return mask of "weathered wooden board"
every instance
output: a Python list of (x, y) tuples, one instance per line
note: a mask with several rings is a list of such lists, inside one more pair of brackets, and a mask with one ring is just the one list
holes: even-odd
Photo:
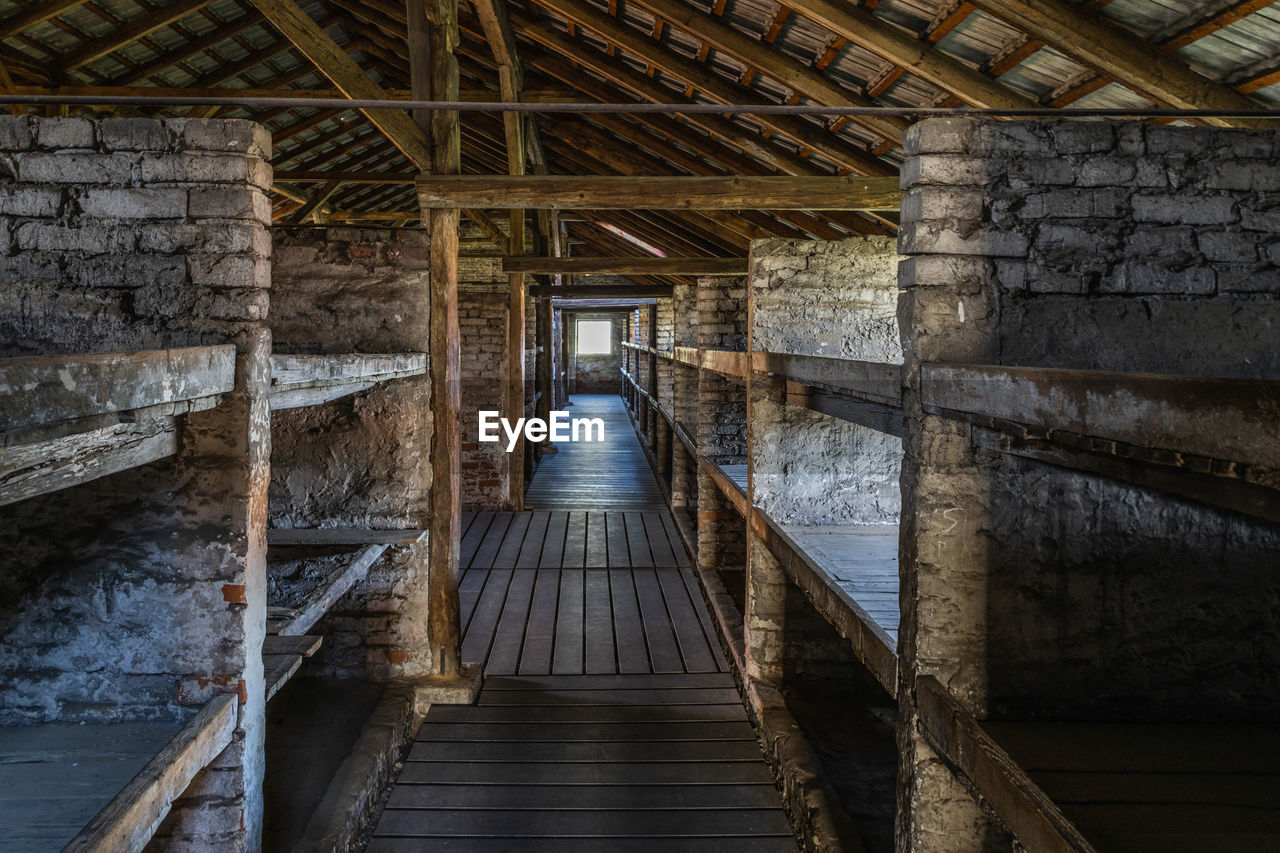
[(63, 849), (65, 853), (136, 853), (144, 848), (168, 812), (174, 800), (184, 792), (193, 778), (230, 744), (237, 722), (237, 698), (232, 695), (221, 695), (206, 703), (202, 709)]
[(272, 528), (267, 531), (268, 546), (302, 546), (389, 545), (413, 545), (425, 541), (427, 530), (419, 528), (396, 529), (342, 528)]
[(73, 486), (158, 460), (176, 453), (178, 448), (178, 429), (173, 417), (166, 417), (133, 423), (124, 423), (32, 444), (0, 448), (0, 506)]
[(302, 635), (317, 623), (340, 598), (357, 583), (366, 577), (369, 569), (388, 548), (386, 544), (367, 546), (360, 552), (343, 568), (332, 576), (329, 581), (318, 588), (289, 615), (274, 625), (275, 633), (281, 636), (295, 636)]
[(0, 432), (41, 424), (78, 419), (106, 413), (136, 410), (156, 405), (228, 393), (234, 388), (235, 348), (230, 345), (120, 353), (60, 355), (0, 359)]

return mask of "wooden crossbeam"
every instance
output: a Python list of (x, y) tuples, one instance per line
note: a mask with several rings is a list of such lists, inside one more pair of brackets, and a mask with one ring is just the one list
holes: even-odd
[(561, 274), (572, 275), (672, 275), (727, 276), (744, 275), (747, 270), (747, 258), (663, 257), (574, 257), (568, 258), (518, 256), (503, 258), (503, 271), (547, 275)]
[[(1261, 104), (1225, 85), (1214, 82), (1194, 72), (1179, 60), (1137, 40), (1132, 34), (1110, 25), (1063, 0), (972, 0), (977, 7), (1040, 40), (1078, 61), (1157, 101), (1177, 108), (1196, 109), (1250, 110), (1263, 108)], [(1261, 119), (1211, 118), (1207, 122), (1223, 126), (1268, 127), (1276, 122)]]
[[(316, 89), (198, 87), (180, 87), (108, 85), (71, 85), (51, 87), (16, 85), (13, 93), (21, 95), (62, 96), (95, 96), (128, 98), (140, 96), (179, 98), (224, 98), (229, 101), (240, 98), (307, 99), (330, 99), (348, 97), (343, 91), (337, 88)], [(522, 92), (520, 100), (533, 103), (586, 103), (591, 100), (569, 89), (539, 89)], [(492, 90), (471, 88), (459, 91), (459, 101), (479, 103), (495, 103), (501, 98), (500, 93)], [(380, 96), (392, 100), (411, 100), (411, 94), (408, 89), (383, 89)]]
[(529, 292), (533, 296), (546, 296), (558, 298), (650, 298), (672, 296), (672, 284), (655, 284), (651, 285), (631, 284), (610, 285), (606, 284), (588, 285), (532, 285)]
[(474, 207), (492, 209), (623, 209), (736, 210), (741, 209), (898, 211), (901, 195), (898, 178), (802, 177), (778, 176), (750, 177), (521, 176), (423, 175), (416, 182), (423, 207), (458, 209)]

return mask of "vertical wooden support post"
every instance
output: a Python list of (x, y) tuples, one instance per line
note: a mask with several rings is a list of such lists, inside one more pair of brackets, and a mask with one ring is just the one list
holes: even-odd
[[(423, 212), (429, 236), (430, 293), (429, 366), (433, 428), (430, 450), (432, 473), (432, 508), (429, 538), (428, 638), (432, 656), (430, 674), (448, 677), (460, 674), (460, 617), (457, 585), (460, 542), (460, 363), (457, 282), (458, 211), (433, 209)], [(453, 50), (457, 42), (456, 0), (408, 0), (409, 43), (413, 97), (429, 100), (456, 100), (458, 95), (458, 70)], [(447, 111), (415, 112), (415, 117), (431, 139), (433, 174), (456, 174), (460, 172), (460, 130), (458, 113)], [(431, 4), (433, 14), (427, 15), (426, 3)]]

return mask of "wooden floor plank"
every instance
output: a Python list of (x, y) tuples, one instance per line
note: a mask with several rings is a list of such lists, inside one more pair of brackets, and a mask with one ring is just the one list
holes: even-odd
[[(657, 847), (664, 853), (787, 853), (795, 853), (797, 848), (793, 839), (771, 836), (730, 836), (719, 838), (682, 838), (676, 837), (612, 838), (608, 840), (608, 853), (652, 853)], [(600, 839), (554, 838), (519, 838), (517, 849), (522, 853), (601, 853)], [(432, 850), (444, 853), (509, 853), (513, 848), (513, 840), (505, 838), (432, 838), (430, 842)], [(422, 853), (423, 838), (374, 837), (370, 841), (365, 853)]]
[(771, 785), (707, 786), (607, 786), (586, 788), (573, 785), (523, 786), (511, 785), (479, 786), (430, 785), (407, 785), (396, 787), (388, 801), (387, 808), (482, 808), (499, 802), (512, 809), (547, 809), (602, 808), (625, 809), (700, 808), (771, 808), (777, 804), (777, 790)]
[(630, 557), (626, 532), (624, 513), (619, 511), (612, 511), (605, 514), (605, 533), (607, 541), (608, 557), (607, 565), (611, 567), (628, 567), (632, 565)]
[(482, 664), (488, 659), (489, 650), (505, 601), (508, 587), (512, 578), (512, 571), (490, 570), (462, 643), (462, 655), (464, 662)]
[(560, 569), (538, 569), (519, 668), (520, 675), (550, 675), (553, 655), (560, 581)]
[(514, 568), (519, 557), (525, 536), (534, 517), (532, 513), (527, 512), (515, 513), (494, 559), (493, 568)]
[(718, 837), (756, 834), (790, 836), (791, 830), (784, 814), (775, 810), (738, 809), (726, 810), (695, 809), (659, 810), (532, 810), (470, 809), (421, 811), (388, 809), (384, 813), (376, 834), (384, 836), (470, 836), (489, 837), (500, 835), (515, 838), (553, 837), (559, 839), (568, 837), (609, 839), (619, 837), (651, 837), (655, 823), (663, 825), (668, 834), (690, 837)]
[(463, 762), (407, 762), (397, 783), (542, 785), (549, 784), (603, 785), (618, 784), (698, 785), (703, 784), (773, 784), (773, 779), (766, 765), (761, 762), (588, 763), (512, 762), (482, 764)]
[(547, 530), (551, 519), (551, 513), (547, 511), (535, 511), (531, 515), (530, 522), (520, 549), (519, 555), (516, 559), (515, 567), (523, 569), (535, 569), (539, 566)]
[(567, 569), (560, 572), (560, 589), (558, 614), (555, 627), (555, 644), (551, 671), (556, 674), (579, 674), (583, 673), (584, 653), (584, 570), (573, 570)]
[(607, 571), (587, 571), (585, 577), (585, 673), (590, 674), (609, 674), (617, 672), (614, 644), (613, 618), (609, 586), (609, 576)]
[(606, 533), (606, 512), (589, 512), (587, 516), (586, 530), (585, 555), (585, 566), (589, 568), (596, 567), (607, 567), (609, 563), (609, 558)]
[(676, 556), (678, 566), (691, 566), (690, 556), (685, 548), (674, 519), (669, 512), (659, 514), (667, 535), (668, 540)]
[(582, 568), (585, 564), (587, 537), (587, 511), (568, 511), (568, 525), (566, 529), (562, 561), (561, 565), (566, 568)]
[[(408, 755), (408, 761), (453, 762), (607, 762), (655, 762), (737, 761), (758, 762), (761, 758), (757, 742), (752, 738), (743, 741), (673, 742), (640, 742), (632, 741), (612, 742), (568, 740), (557, 742), (477, 742), (457, 741), (415, 742)], [(565, 732), (565, 738), (576, 738), (576, 732)]]
[(690, 600), (689, 592), (680, 578), (680, 569), (672, 567), (654, 569), (663, 593), (686, 672), (713, 672), (717, 670), (717, 664), (711, 648), (696, 614), (694, 602)]
[(464, 636), (470, 623), (488, 575), (488, 569), (467, 569), (462, 572), (458, 587), (461, 630)]
[(481, 741), (510, 743), (548, 741), (558, 742), (570, 737), (579, 742), (679, 742), (692, 741), (705, 742), (735, 740), (754, 740), (754, 729), (745, 721), (657, 722), (578, 723), (570, 727), (560, 723), (500, 722), (479, 723), (475, 722), (434, 722), (427, 720), (418, 731), (416, 739), (420, 741)]
[(653, 569), (635, 569), (633, 575), (649, 654), (654, 672), (683, 672), (684, 668), (663, 596)]
[(459, 566), (465, 569), (470, 566), (494, 518), (495, 513), (491, 511), (472, 513), (473, 517), (470, 522), (460, 540), (460, 549)]
[(680, 568), (680, 576), (695, 606), (695, 612), (716, 661), (718, 672), (728, 672), (728, 665), (722, 647), (719, 636), (711, 622), (706, 603), (703, 597), (699, 582), (692, 568)]
[(644, 526), (642, 514), (637, 512), (622, 513), (626, 534), (627, 547), (629, 552), (632, 566), (637, 567), (653, 567), (655, 563)]
[(527, 691), (538, 691), (548, 689), (615, 689), (668, 688), (675, 689), (717, 687), (734, 688), (736, 684), (729, 673), (665, 674), (650, 673), (646, 670), (644, 674), (634, 674), (575, 676), (546, 675), (542, 676), (490, 677), (485, 680), (484, 689), (489, 692), (506, 690)]
[(517, 514), (510, 512), (496, 512), (481, 542), (476, 551), (468, 568), (491, 568), (505, 538), (507, 530)]
[(666, 530), (662, 523), (661, 516), (667, 513), (653, 512), (632, 513), (632, 516), (638, 516), (645, 529), (645, 536), (651, 552), (654, 565), (659, 567), (678, 566), (676, 554), (667, 536)]
[(636, 597), (631, 569), (609, 569), (614, 619), (613, 626), (616, 640), (619, 673), (650, 673), (651, 669), (639, 606)]
[(550, 514), (549, 520), (538, 565), (544, 568), (561, 568), (565, 565), (564, 558), (567, 531), (570, 513), (566, 511), (558, 511)]
[(722, 704), (738, 701), (738, 694), (734, 688), (705, 688), (671, 689), (655, 688), (650, 689), (583, 690), (579, 689), (550, 690), (526, 693), (509, 691), (482, 692), (478, 700), (478, 706), (511, 706), (534, 707), (552, 705), (579, 705)]
[(528, 706), (508, 705), (434, 706), (430, 709), (429, 720), (436, 722), (472, 722), (515, 723), (532, 722), (576, 726), (586, 723), (637, 722), (671, 723), (744, 720), (745, 714), (740, 698), (735, 697), (734, 701), (716, 704), (688, 705), (562, 705)]
[(513, 674), (517, 672), (527, 626), (536, 572), (512, 571), (512, 576), (503, 609), (484, 671), (497, 675)]

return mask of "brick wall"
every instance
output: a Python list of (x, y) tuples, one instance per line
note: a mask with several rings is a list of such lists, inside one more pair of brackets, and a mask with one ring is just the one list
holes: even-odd
[(505, 442), (483, 443), (478, 442), (478, 412), (482, 410), (499, 411), (506, 417), (519, 417), (504, 412), (502, 383), (496, 380), (504, 375), (508, 313), (508, 295), (500, 292), (464, 291), (460, 293), (459, 320), (461, 335), (461, 406), (462, 502), (465, 510), (496, 509), (509, 505), (510, 456), (506, 451)]
[(746, 349), (747, 337), (747, 307), (745, 278), (708, 277), (697, 280), (696, 300), (697, 344), (691, 344), (703, 348), (742, 351)]
[[(429, 523), (430, 467), (429, 463), (430, 405), (429, 380), (425, 374), (380, 383), (365, 391), (323, 404), (273, 412), (269, 522), (274, 527), (423, 528)], [(425, 232), (411, 229), (333, 228), (274, 228), (273, 349), (281, 353), (425, 352), (428, 348), (429, 302)], [(411, 615), (425, 611), (427, 544), (390, 548), (362, 580), (331, 609), (317, 629), (327, 640), (308, 667), (313, 674), (382, 679), (427, 671), (429, 652), (422, 627)], [(274, 605), (298, 602), (311, 582), (316, 560), (303, 567), (290, 562), (269, 567)], [(328, 559), (330, 572), (350, 554)]]
[(159, 835), (178, 847), (195, 839), (228, 851), (257, 849), (260, 837), (264, 690), (260, 653), (265, 609), (265, 541), (269, 432), (266, 390), (270, 336), (265, 326), (271, 272), (268, 204), (270, 133), (245, 121), (116, 119), (98, 121), (3, 116), (0, 127), (0, 355), (91, 353), (233, 343), (237, 349), (236, 389), (218, 407), (179, 419), (180, 450), (167, 459), (0, 509), (0, 543), (4, 566), (0, 624), (0, 717), (4, 722), (162, 720), (178, 723), (215, 692), (243, 693), (235, 741), (180, 799)]

